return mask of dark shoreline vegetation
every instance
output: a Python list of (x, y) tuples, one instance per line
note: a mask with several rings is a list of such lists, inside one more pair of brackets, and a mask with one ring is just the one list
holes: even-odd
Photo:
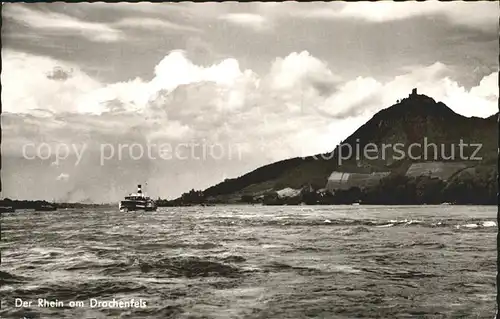
[(446, 182), (438, 178), (426, 176), (410, 177), (403, 175), (390, 175), (381, 179), (377, 185), (365, 188), (353, 187), (346, 190), (338, 190), (333, 192), (323, 189), (316, 189), (310, 185), (302, 187), (296, 196), (281, 196), (275, 191), (270, 191), (258, 196), (247, 194), (240, 195), (239, 199), (234, 199), (227, 201), (205, 196), (203, 192), (193, 190), (172, 201), (164, 200), (158, 200), (158, 206), (189, 206), (196, 205), (241, 204), (286, 205), (341, 205), (357, 203), (371, 205), (432, 205), (441, 204), (466, 205), (498, 205), (497, 167), (482, 167), (473, 175), (466, 172)]
[(0, 200), (0, 212), (13, 212), (16, 210), (24, 210), (47, 211), (54, 211), (58, 209), (75, 209), (96, 208), (106, 206), (110, 206), (110, 204), (97, 204), (75, 203), (65, 203), (49, 202), (45, 200), (14, 200), (7, 198), (3, 198), (5, 199)]

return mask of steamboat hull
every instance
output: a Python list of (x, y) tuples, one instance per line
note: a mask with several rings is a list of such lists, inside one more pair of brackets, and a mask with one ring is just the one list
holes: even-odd
[(146, 201), (121, 201), (119, 207), (120, 211), (137, 211), (141, 210), (148, 211), (156, 211), (157, 207), (155, 203)]

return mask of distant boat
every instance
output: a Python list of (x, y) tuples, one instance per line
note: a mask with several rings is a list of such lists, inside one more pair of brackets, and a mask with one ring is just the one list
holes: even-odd
[(123, 212), (130, 211), (136, 211), (140, 210), (149, 211), (157, 211), (157, 205), (155, 201), (149, 197), (144, 195), (142, 192), (141, 185), (138, 185), (137, 193), (132, 193), (125, 197), (124, 200), (120, 201), (119, 206), (119, 210)]
[(57, 209), (56, 205), (50, 204), (40, 204), (35, 207), (35, 211), (56, 211)]

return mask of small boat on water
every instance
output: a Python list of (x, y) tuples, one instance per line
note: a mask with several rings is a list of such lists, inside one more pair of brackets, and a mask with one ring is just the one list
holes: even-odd
[(55, 205), (51, 204), (40, 204), (42, 205), (38, 205), (35, 207), (35, 211), (56, 211), (57, 209), (57, 207)]
[(34, 206), (35, 207), (33, 207), (35, 211), (47, 212), (52, 211), (57, 211), (57, 204), (54, 202), (50, 203), (46, 201), (35, 201)]
[(141, 185), (138, 185), (138, 189), (136, 193), (131, 193), (122, 200), (119, 204), (119, 210), (123, 212), (130, 211), (136, 211), (140, 210), (149, 211), (157, 211), (157, 205), (155, 201), (149, 197), (142, 193)]

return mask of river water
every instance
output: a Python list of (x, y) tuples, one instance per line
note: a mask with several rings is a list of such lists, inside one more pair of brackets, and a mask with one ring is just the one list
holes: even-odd
[[(494, 318), (496, 306), (496, 207), (474, 206), (216, 206), (210, 207), (161, 208), (158, 212), (123, 213), (103, 210), (90, 211), (72, 210), (52, 212), (18, 212), (2, 215), (1, 318), (291, 318)], [(58, 301), (57, 307), (38, 307), (39, 297), (41, 302)]]

